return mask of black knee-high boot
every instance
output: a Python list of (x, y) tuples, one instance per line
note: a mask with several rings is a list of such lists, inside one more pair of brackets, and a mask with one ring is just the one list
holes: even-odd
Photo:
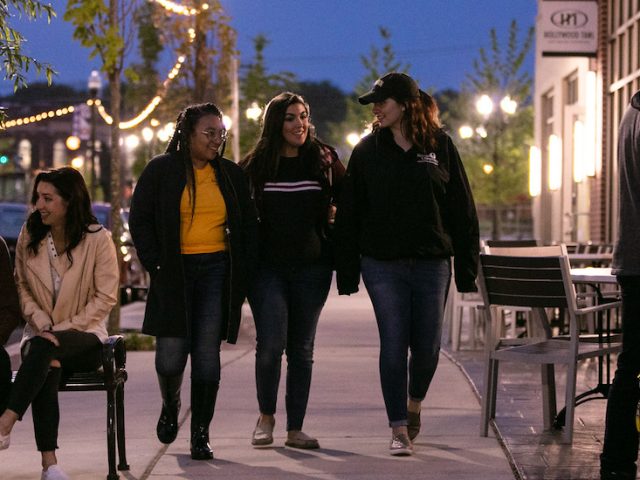
[(181, 405), (180, 395), (183, 376), (182, 374), (174, 376), (166, 376), (158, 374), (158, 378), (163, 404), (161, 414), (157, 424), (157, 436), (161, 443), (169, 444), (173, 442), (176, 438), (178, 430), (178, 417)]
[(213, 417), (217, 396), (219, 386), (219, 382), (203, 382), (192, 379), (191, 390), (191, 407), (192, 411), (191, 424), (191, 458), (195, 460), (205, 460), (213, 458), (213, 453), (209, 444), (209, 426)]

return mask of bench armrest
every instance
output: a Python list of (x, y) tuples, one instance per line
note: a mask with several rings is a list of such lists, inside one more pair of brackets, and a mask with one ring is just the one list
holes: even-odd
[(126, 381), (126, 372), (125, 368), (126, 360), (126, 350), (124, 337), (121, 335), (111, 335), (103, 345), (102, 352), (102, 367), (104, 372), (105, 382), (106, 385), (113, 385), (122, 379), (118, 378), (124, 375)]

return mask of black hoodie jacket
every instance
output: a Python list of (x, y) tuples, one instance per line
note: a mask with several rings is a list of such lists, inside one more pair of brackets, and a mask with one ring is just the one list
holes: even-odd
[(360, 268), (360, 256), (368, 256), (382, 260), (413, 258), (453, 258), (456, 284), (460, 292), (474, 291), (479, 249), (479, 226), (473, 198), (460, 157), (450, 137), (443, 132), (438, 135), (436, 148), (419, 151), (415, 146), (405, 152), (396, 144), (389, 129), (380, 129), (362, 139), (352, 153), (344, 180), (336, 217), (337, 263), (337, 278), (339, 293), (348, 294), (358, 291)]

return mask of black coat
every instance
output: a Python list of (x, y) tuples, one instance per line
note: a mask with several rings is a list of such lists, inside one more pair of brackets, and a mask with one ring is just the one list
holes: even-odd
[[(184, 285), (185, 281), (180, 246), (180, 201), (186, 182), (186, 169), (181, 160), (168, 154), (153, 158), (140, 176), (133, 194), (129, 222), (130, 229), (139, 258), (151, 277), (142, 333), (163, 337), (183, 337), (187, 335), (187, 315)], [(247, 181), (241, 168), (227, 159), (215, 159), (212, 164), (226, 206), (228, 251), (230, 256), (230, 268), (223, 303), (223, 338), (229, 343), (236, 343), (241, 317), (241, 309), (246, 293), (246, 287), (257, 257), (257, 224), (255, 208), (250, 197)]]

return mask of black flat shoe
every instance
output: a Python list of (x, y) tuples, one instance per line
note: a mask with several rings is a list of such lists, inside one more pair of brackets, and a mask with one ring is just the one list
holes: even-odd
[(191, 458), (195, 460), (206, 460), (213, 459), (213, 452), (209, 443), (209, 439), (208, 428), (202, 427), (198, 427), (196, 431), (191, 433)]
[(163, 405), (162, 411), (158, 421), (156, 430), (159, 441), (165, 444), (170, 444), (176, 439), (178, 431), (178, 418), (179, 406), (172, 408), (168, 408)]

